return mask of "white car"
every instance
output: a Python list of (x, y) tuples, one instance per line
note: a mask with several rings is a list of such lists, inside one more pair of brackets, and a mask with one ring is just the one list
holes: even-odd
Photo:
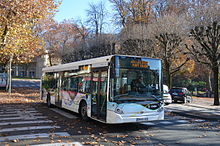
[(169, 89), (167, 85), (163, 85), (163, 99), (165, 104), (167, 105), (171, 103), (172, 103), (172, 98), (170, 94), (169, 93)]

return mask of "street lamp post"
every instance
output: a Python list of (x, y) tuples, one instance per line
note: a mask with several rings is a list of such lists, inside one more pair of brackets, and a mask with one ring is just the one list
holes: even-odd
[(12, 63), (14, 54), (13, 53), (10, 57), (9, 64), (9, 86), (8, 90), (9, 96), (11, 96), (12, 84)]

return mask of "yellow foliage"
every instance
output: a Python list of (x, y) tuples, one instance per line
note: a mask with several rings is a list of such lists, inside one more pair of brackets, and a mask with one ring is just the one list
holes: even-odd
[(29, 62), (34, 56), (39, 55), (42, 51), (43, 47), (43, 42), (35, 26), (40, 23), (43, 19), (47, 19), (51, 14), (55, 13), (58, 5), (60, 1), (52, 0), (15, 0), (11, 1), (5, 0), (1, 0), (0, 5), (0, 62), (7, 62), (13, 53), (15, 61), (20, 62)]
[[(182, 74), (189, 73), (189, 74), (193, 72), (195, 68), (195, 61), (193, 60), (188, 60), (180, 70), (179, 73)], [(172, 63), (171, 68), (175, 68), (179, 66), (184, 63), (187, 59), (188, 56), (183, 54), (178, 54), (176, 58), (174, 59), (172, 59)]]

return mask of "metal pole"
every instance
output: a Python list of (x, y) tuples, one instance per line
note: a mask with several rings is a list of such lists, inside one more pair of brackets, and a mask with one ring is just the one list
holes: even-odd
[(9, 66), (9, 88), (8, 93), (9, 91), (9, 96), (11, 96), (11, 89), (12, 79), (11, 75), (12, 67), (13, 53), (10, 57)]

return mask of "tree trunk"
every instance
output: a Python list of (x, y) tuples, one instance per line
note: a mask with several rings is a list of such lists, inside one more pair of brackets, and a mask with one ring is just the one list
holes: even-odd
[(214, 85), (213, 83), (214, 98), (214, 105), (219, 105), (219, 100), (218, 85), (218, 79), (219, 69), (217, 65), (214, 65), (214, 67), (212, 69), (214, 77), (214, 83), (213, 81)]
[(211, 78), (212, 72), (210, 71), (208, 71), (208, 90), (211, 91), (212, 91), (212, 87)]
[(170, 71), (170, 66), (168, 62), (166, 61), (164, 61), (165, 71), (166, 79), (166, 83), (170, 90), (172, 87), (172, 77)]
[(48, 57), (50, 66), (52, 66), (52, 58), (50, 54), (48, 52)]

